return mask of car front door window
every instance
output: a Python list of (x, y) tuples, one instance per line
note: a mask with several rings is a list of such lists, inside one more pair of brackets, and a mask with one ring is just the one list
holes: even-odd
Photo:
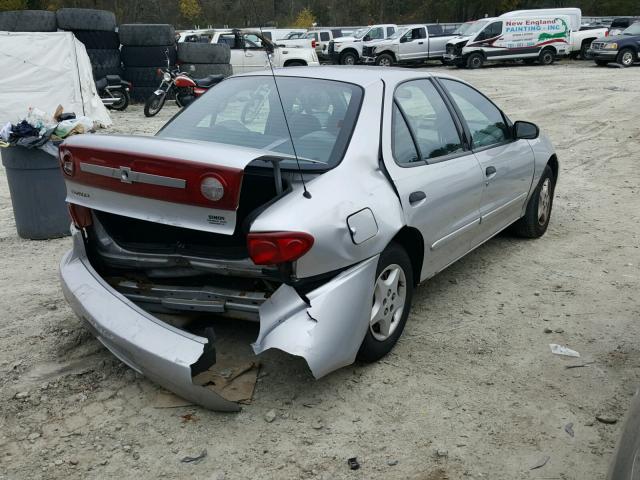
[(474, 150), (504, 143), (511, 139), (510, 129), (501, 111), (491, 102), (476, 90), (460, 82), (447, 79), (441, 79), (441, 83), (445, 86), (465, 121), (470, 131)]
[(497, 22), (494, 22), (489, 25), (481, 32), (477, 35), (476, 41), (482, 41), (497, 37), (502, 33), (502, 22), (501, 21)]

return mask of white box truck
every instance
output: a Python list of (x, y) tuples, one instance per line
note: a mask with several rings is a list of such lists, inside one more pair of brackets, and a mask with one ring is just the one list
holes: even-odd
[(537, 61), (544, 65), (548, 65), (554, 62), (556, 57), (569, 54), (571, 37), (570, 17), (564, 15), (528, 15), (528, 16), (489, 18), (476, 21), (466, 32), (467, 36), (454, 38), (448, 42), (445, 60), (459, 67), (473, 68), (479, 68), (489, 61), (523, 60), (527, 63), (533, 63)]

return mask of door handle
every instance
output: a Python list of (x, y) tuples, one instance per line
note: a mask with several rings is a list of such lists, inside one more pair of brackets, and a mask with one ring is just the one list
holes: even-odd
[(419, 45), (421, 45), (425, 42), (418, 42)]
[(426, 199), (426, 194), (422, 191), (415, 191), (417, 192), (412, 192), (409, 197), (409, 204), (413, 206), (421, 202)]
[(487, 178), (491, 178), (495, 176), (497, 172), (496, 168), (493, 166), (488, 166), (485, 171), (486, 176)]

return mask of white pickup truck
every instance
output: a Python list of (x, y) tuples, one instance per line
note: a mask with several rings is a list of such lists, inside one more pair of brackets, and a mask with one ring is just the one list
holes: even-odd
[(181, 35), (179, 42), (186, 41), (198, 42), (203, 41), (211, 43), (224, 43), (230, 46), (231, 62), (234, 74), (266, 69), (269, 68), (268, 52), (272, 52), (271, 59), (274, 67), (305, 66), (320, 66), (315, 49), (310, 47), (282, 47), (275, 44), (259, 31), (251, 30), (244, 30), (227, 29), (219, 30), (199, 31), (198, 33), (188, 32), (188, 35)]
[(552, 15), (566, 16), (569, 18), (570, 34), (570, 56), (575, 57), (579, 56), (583, 59), (590, 59), (589, 50), (592, 42), (597, 39), (607, 36), (609, 32), (609, 28), (586, 28), (582, 27), (582, 13), (580, 8), (551, 8), (547, 9), (518, 10), (505, 13), (499, 18), (506, 18), (536, 16), (554, 16)]
[(443, 60), (446, 50), (446, 43), (456, 36), (451, 34), (446, 34), (442, 27), (437, 24), (426, 25), (422, 24), (401, 26), (395, 34), (388, 39), (363, 47), (362, 63), (374, 63), (380, 66), (391, 66), (395, 64), (411, 64), (422, 63), (432, 59)]
[(350, 36), (338, 37), (330, 42), (328, 52), (334, 64), (353, 65), (359, 62), (362, 56), (364, 45), (368, 46), (378, 41), (386, 39), (395, 34), (398, 28), (396, 24), (381, 24), (364, 27), (359, 29)]

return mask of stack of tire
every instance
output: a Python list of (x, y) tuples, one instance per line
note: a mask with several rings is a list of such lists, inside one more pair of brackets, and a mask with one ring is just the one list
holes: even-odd
[(121, 56), (124, 67), (124, 78), (133, 84), (132, 99), (139, 101), (145, 101), (158, 87), (161, 81), (157, 70), (166, 68), (168, 56), (170, 66), (175, 66), (176, 62), (175, 30), (173, 26), (168, 24), (124, 24), (119, 27), (120, 41), (122, 45)]
[(75, 8), (62, 8), (56, 12), (58, 28), (73, 32), (76, 38), (84, 44), (92, 65), (94, 79), (98, 80), (108, 75), (122, 75), (118, 33), (116, 31), (116, 18), (113, 12), (102, 10)]
[(190, 42), (183, 42), (178, 44), (177, 56), (182, 70), (194, 78), (202, 78), (211, 75), (223, 75), (226, 77), (232, 75), (232, 67), (230, 63), (230, 50), (227, 44), (196, 43)]
[(55, 32), (57, 29), (56, 16), (54, 12), (38, 10), (22, 10), (18, 11), (10, 11), (0, 12), (0, 31), (21, 32)]

